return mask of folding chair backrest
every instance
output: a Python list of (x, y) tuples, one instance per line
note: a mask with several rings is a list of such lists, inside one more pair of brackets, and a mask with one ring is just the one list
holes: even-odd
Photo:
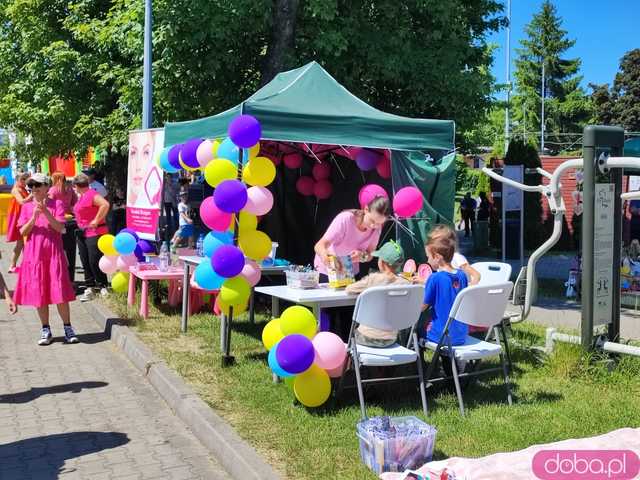
[(468, 325), (489, 328), (501, 322), (503, 318), (511, 291), (513, 287), (513, 282), (502, 282), (491, 285), (476, 285), (465, 288), (458, 294), (450, 312), (450, 317)]
[(408, 328), (414, 325), (420, 316), (424, 293), (424, 285), (391, 285), (390, 286), (370, 287), (360, 294), (356, 302), (353, 319), (360, 324), (385, 330), (400, 330)]
[(491, 285), (509, 281), (510, 279), (512, 269), (510, 264), (499, 262), (477, 262), (471, 265), (471, 266), (480, 273), (480, 278), (479, 285)]

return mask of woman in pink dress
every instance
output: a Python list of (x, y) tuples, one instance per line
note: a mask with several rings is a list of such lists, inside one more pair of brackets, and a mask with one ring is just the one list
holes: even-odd
[(16, 242), (14, 249), (10, 267), (8, 273), (17, 273), (17, 262), (24, 246), (22, 237), (19, 232), (18, 221), (22, 205), (31, 200), (31, 196), (26, 189), (26, 182), (30, 176), (29, 173), (21, 173), (16, 178), (16, 182), (11, 191), (12, 197), (8, 212), (8, 224), (6, 238), (6, 242)]
[(18, 223), (21, 235), (26, 238), (23, 254), (23, 258), (13, 299), (17, 305), (35, 306), (43, 328), (38, 345), (49, 345), (52, 340), (52, 333), (49, 324), (49, 305), (55, 304), (64, 324), (65, 342), (77, 344), (78, 340), (71, 325), (69, 303), (75, 299), (74, 291), (67, 272), (67, 262), (63, 248), (61, 232), (64, 228), (64, 207), (61, 201), (48, 199), (49, 178), (40, 173), (35, 173), (26, 184), (31, 189), (33, 200), (23, 205)]

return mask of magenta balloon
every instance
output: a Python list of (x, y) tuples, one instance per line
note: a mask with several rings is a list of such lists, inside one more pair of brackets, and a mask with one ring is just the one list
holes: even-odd
[(179, 162), (180, 154), (183, 144), (177, 144), (170, 148), (168, 155), (168, 160), (170, 165), (176, 169), (181, 170), (183, 169)]
[(207, 227), (213, 230), (223, 232), (229, 229), (232, 219), (232, 215), (222, 211), (217, 207), (213, 196), (209, 196), (201, 203), (200, 210), (200, 217)]
[(203, 143), (203, 139), (199, 138), (191, 139), (184, 143), (181, 153), (182, 162), (186, 165), (191, 168), (200, 168), (196, 153), (201, 143)]
[(303, 162), (302, 160), (302, 156), (297, 153), (293, 153), (295, 154), (289, 154), (284, 157), (284, 163), (287, 168), (292, 169), (296, 169), (301, 167)]
[(256, 118), (250, 115), (240, 115), (233, 120), (230, 125), (228, 131), (229, 136), (235, 145), (242, 148), (249, 148), (258, 143), (262, 135), (260, 122)]
[(381, 178), (385, 179), (389, 179), (391, 176), (391, 162), (386, 150), (384, 156), (381, 161), (377, 164), (376, 168), (377, 172)]
[(276, 359), (281, 368), (287, 372), (293, 374), (301, 373), (307, 370), (313, 363), (315, 356), (315, 351), (312, 342), (306, 336), (299, 334), (292, 334), (284, 337), (276, 346)]
[(329, 163), (316, 163), (312, 169), (312, 175), (315, 180), (325, 180), (329, 178), (331, 173), (331, 167)]
[(327, 180), (321, 180), (316, 182), (314, 186), (314, 194), (318, 200), (323, 200), (327, 199), (331, 196), (332, 192), (332, 184)]
[(393, 208), (396, 214), (400, 217), (411, 217), (421, 210), (423, 203), (423, 198), (421, 192), (416, 187), (408, 186), (410, 187), (405, 187), (397, 191), (393, 200)]
[(261, 276), (261, 270), (258, 264), (253, 260), (245, 258), (245, 264), (242, 269), (241, 274), (248, 282), (252, 287), (256, 285), (260, 282)]
[(212, 254), (211, 262), (213, 269), (219, 276), (226, 278), (231, 278), (241, 273), (245, 264), (245, 258), (243, 253), (238, 247), (231, 245), (222, 245)]
[(361, 208), (363, 208), (369, 204), (373, 199), (380, 196), (388, 198), (388, 194), (382, 186), (375, 184), (367, 184), (361, 188), (358, 197)]
[(374, 170), (380, 161), (382, 157), (377, 151), (366, 149), (361, 149), (356, 158), (356, 162), (359, 168), (364, 171)]
[(296, 189), (301, 195), (306, 196), (312, 196), (314, 192), (314, 188), (315, 182), (313, 178), (308, 176), (302, 176), (297, 180), (296, 185)]
[(236, 213), (243, 209), (247, 203), (247, 188), (240, 180), (225, 180), (218, 185), (214, 191), (213, 195), (215, 200), (216, 206), (221, 210), (228, 213)]
[(244, 210), (255, 215), (264, 215), (270, 211), (273, 206), (273, 197), (271, 193), (267, 188), (259, 186), (252, 186), (247, 191), (248, 198)]

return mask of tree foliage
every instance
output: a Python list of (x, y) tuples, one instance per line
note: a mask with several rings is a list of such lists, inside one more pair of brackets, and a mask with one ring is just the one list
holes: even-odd
[(531, 22), (525, 27), (527, 37), (521, 41), (522, 48), (517, 49), (516, 69), (515, 74), (517, 92), (513, 98), (513, 119), (516, 124), (514, 130), (541, 131), (542, 69), (544, 64), (545, 94), (545, 142), (552, 150), (560, 151), (563, 143), (559, 133), (573, 133), (581, 131), (592, 115), (592, 106), (589, 98), (579, 85), (582, 77), (577, 75), (581, 64), (580, 58), (570, 59), (564, 58), (564, 53), (576, 43), (567, 38), (567, 31), (562, 28), (562, 22), (553, 4), (547, 0), (542, 5), (540, 12), (534, 15)]
[[(498, 0), (348, 0), (154, 0), (153, 54), (154, 126), (161, 126), (167, 121), (188, 120), (220, 112), (244, 99), (279, 69), (288, 69), (316, 59), (357, 96), (381, 109), (409, 116), (455, 119), (459, 131), (471, 128), (490, 107), (493, 81), (489, 71), (492, 58), (484, 37), (504, 24)], [(141, 128), (144, 1), (135, 0), (0, 0), (0, 123), (33, 136), (32, 150), (36, 156), (96, 145), (115, 155), (124, 153), (129, 129)]]

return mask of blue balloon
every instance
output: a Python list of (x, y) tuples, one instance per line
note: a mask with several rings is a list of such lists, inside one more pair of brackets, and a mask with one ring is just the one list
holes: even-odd
[(199, 287), (205, 290), (219, 290), (226, 279), (215, 273), (209, 260), (205, 260), (197, 266), (194, 273), (195, 281)]
[(177, 169), (170, 164), (168, 156), (169, 151), (171, 147), (167, 147), (162, 150), (159, 157), (159, 165), (165, 172), (170, 173), (176, 173), (180, 171), (180, 169)]
[[(232, 163), (237, 164), (239, 160), (238, 156), (239, 152), (239, 146), (238, 148), (228, 136), (220, 145), (218, 148), (216, 155), (219, 158), (229, 159)], [(249, 160), (249, 149), (243, 149), (243, 164), (246, 164)]]
[(127, 255), (133, 253), (137, 245), (137, 242), (134, 236), (127, 232), (119, 232), (115, 237), (113, 244), (114, 247), (117, 252), (122, 255)]
[(287, 372), (281, 368), (277, 361), (276, 354), (277, 347), (279, 342), (273, 346), (269, 352), (268, 358), (268, 362), (269, 366), (274, 373), (278, 376), (282, 378), (291, 377), (295, 375)]
[(226, 233), (228, 232), (216, 232), (212, 231), (207, 234), (204, 239), (204, 252), (205, 256), (210, 257), (214, 254), (217, 249), (224, 245), (231, 245), (233, 242), (233, 236)]

